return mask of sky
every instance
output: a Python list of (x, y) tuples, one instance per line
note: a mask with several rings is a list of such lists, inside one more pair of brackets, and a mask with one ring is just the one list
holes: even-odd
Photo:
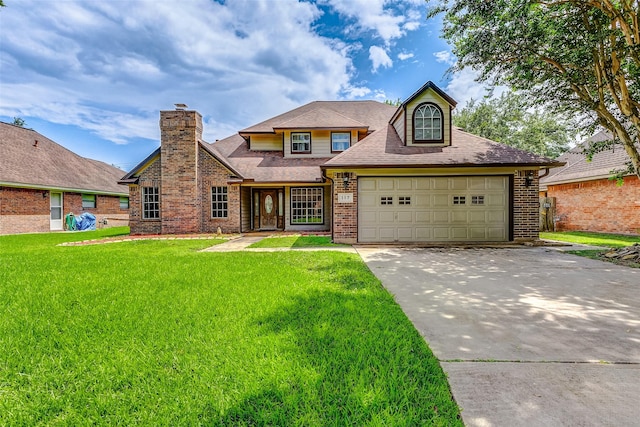
[(474, 81), (475, 72), (446, 73), (456, 60), (446, 42), (440, 38), (441, 19), (427, 19), (428, 4), (423, 0), (110, 0), (4, 0), (5, 7), (0, 9), (0, 121), (11, 123), (18, 116), (31, 128), (80, 155), (112, 164), (127, 172), (159, 146), (159, 110), (173, 110), (176, 103), (183, 103), (203, 114), (204, 141), (213, 142), (233, 134), (246, 127), (315, 100), (404, 100), (430, 79), (457, 101), (460, 109), (470, 98), (481, 99), (487, 90)]

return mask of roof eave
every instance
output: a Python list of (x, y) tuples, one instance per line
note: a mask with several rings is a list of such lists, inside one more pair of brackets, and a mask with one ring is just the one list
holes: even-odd
[(68, 192), (91, 194), (103, 195), (124, 196), (129, 196), (128, 192), (120, 192), (80, 188), (69, 187), (50, 185), (33, 184), (13, 182), (6, 182), (0, 181), (0, 186), (3, 186), (15, 188), (20, 188), (40, 190)]

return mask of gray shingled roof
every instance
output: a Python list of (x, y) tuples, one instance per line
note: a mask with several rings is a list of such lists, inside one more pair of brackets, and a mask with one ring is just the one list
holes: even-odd
[(370, 131), (375, 131), (387, 125), (391, 117), (396, 112), (397, 107), (371, 100), (365, 101), (315, 101), (302, 106), (257, 124), (244, 129), (239, 132), (240, 134), (251, 133), (273, 133), (274, 129), (283, 128), (292, 128), (286, 123), (302, 116), (313, 117), (307, 113), (315, 110), (321, 113), (328, 110), (358, 123), (367, 125)]
[(0, 184), (31, 187), (63, 189), (122, 195), (128, 195), (128, 187), (117, 183), (125, 172), (115, 167), (99, 161), (85, 158), (74, 153), (32, 129), (28, 129), (0, 122)]
[(325, 163), (325, 167), (429, 167), (470, 166), (547, 166), (558, 165), (556, 161), (522, 150), (495, 142), (463, 131), (458, 127), (452, 127), (452, 145), (444, 147), (410, 147), (404, 146), (392, 125), (388, 126), (373, 133), (346, 151), (329, 160)]
[(553, 184), (605, 178), (611, 175), (611, 171), (626, 168), (625, 163), (630, 160), (624, 148), (621, 144), (616, 144), (613, 149), (594, 154), (591, 162), (587, 161), (586, 157), (583, 153), (584, 148), (591, 142), (596, 142), (605, 141), (611, 139), (611, 134), (605, 131), (601, 131), (596, 134), (562, 155), (556, 160), (567, 163), (564, 167), (552, 169), (549, 175), (541, 179), (541, 185), (545, 186)]

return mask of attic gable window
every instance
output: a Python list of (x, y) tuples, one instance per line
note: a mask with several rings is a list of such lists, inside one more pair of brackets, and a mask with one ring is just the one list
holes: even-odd
[(291, 132), (291, 153), (311, 153), (311, 132)]
[(419, 105), (414, 111), (413, 116), (413, 130), (414, 142), (443, 142), (443, 128), (442, 130), (443, 115), (441, 110), (437, 105), (429, 103)]

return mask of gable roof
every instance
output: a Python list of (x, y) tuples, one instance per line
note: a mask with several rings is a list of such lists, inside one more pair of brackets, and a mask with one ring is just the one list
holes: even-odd
[(468, 133), (457, 127), (452, 127), (452, 146), (434, 146), (408, 147), (403, 144), (392, 125), (388, 126), (375, 132), (352, 147), (326, 162), (322, 168), (335, 167), (450, 167), (497, 166), (559, 166), (558, 162), (532, 153), (499, 143)]
[(457, 106), (457, 102), (443, 91), (430, 80), (419, 89), (407, 98), (402, 104), (402, 106), (406, 105), (412, 101), (427, 89), (431, 89), (444, 99), (453, 107)]
[(34, 130), (0, 122), (0, 185), (34, 188), (52, 188), (64, 190), (76, 190), (97, 193), (120, 195), (128, 195), (128, 188), (117, 183), (124, 171), (103, 162), (82, 157), (65, 148)]
[(309, 129), (328, 128), (365, 129), (369, 126), (350, 118), (331, 109), (320, 107), (294, 117), (275, 126), (273, 129)]
[[(397, 109), (393, 106), (370, 100), (365, 101), (315, 101), (302, 106), (241, 130), (239, 134), (262, 133), (273, 133), (274, 129), (293, 128), (292, 124), (315, 123), (313, 120), (327, 124), (327, 127), (336, 127), (326, 120), (330, 116), (337, 119), (339, 123), (351, 123), (360, 128), (364, 124), (372, 131), (383, 128)], [(311, 127), (319, 127), (315, 125)]]
[(630, 160), (624, 148), (621, 144), (615, 144), (612, 149), (604, 151), (594, 154), (592, 161), (589, 162), (583, 152), (585, 147), (588, 147), (590, 143), (611, 140), (612, 138), (611, 134), (606, 131), (600, 131), (594, 135), (562, 155), (556, 160), (567, 163), (564, 167), (550, 170), (552, 171), (547, 176), (541, 179), (541, 185), (545, 186), (553, 184), (583, 181), (607, 178), (610, 177), (613, 170), (626, 168), (625, 163)]

